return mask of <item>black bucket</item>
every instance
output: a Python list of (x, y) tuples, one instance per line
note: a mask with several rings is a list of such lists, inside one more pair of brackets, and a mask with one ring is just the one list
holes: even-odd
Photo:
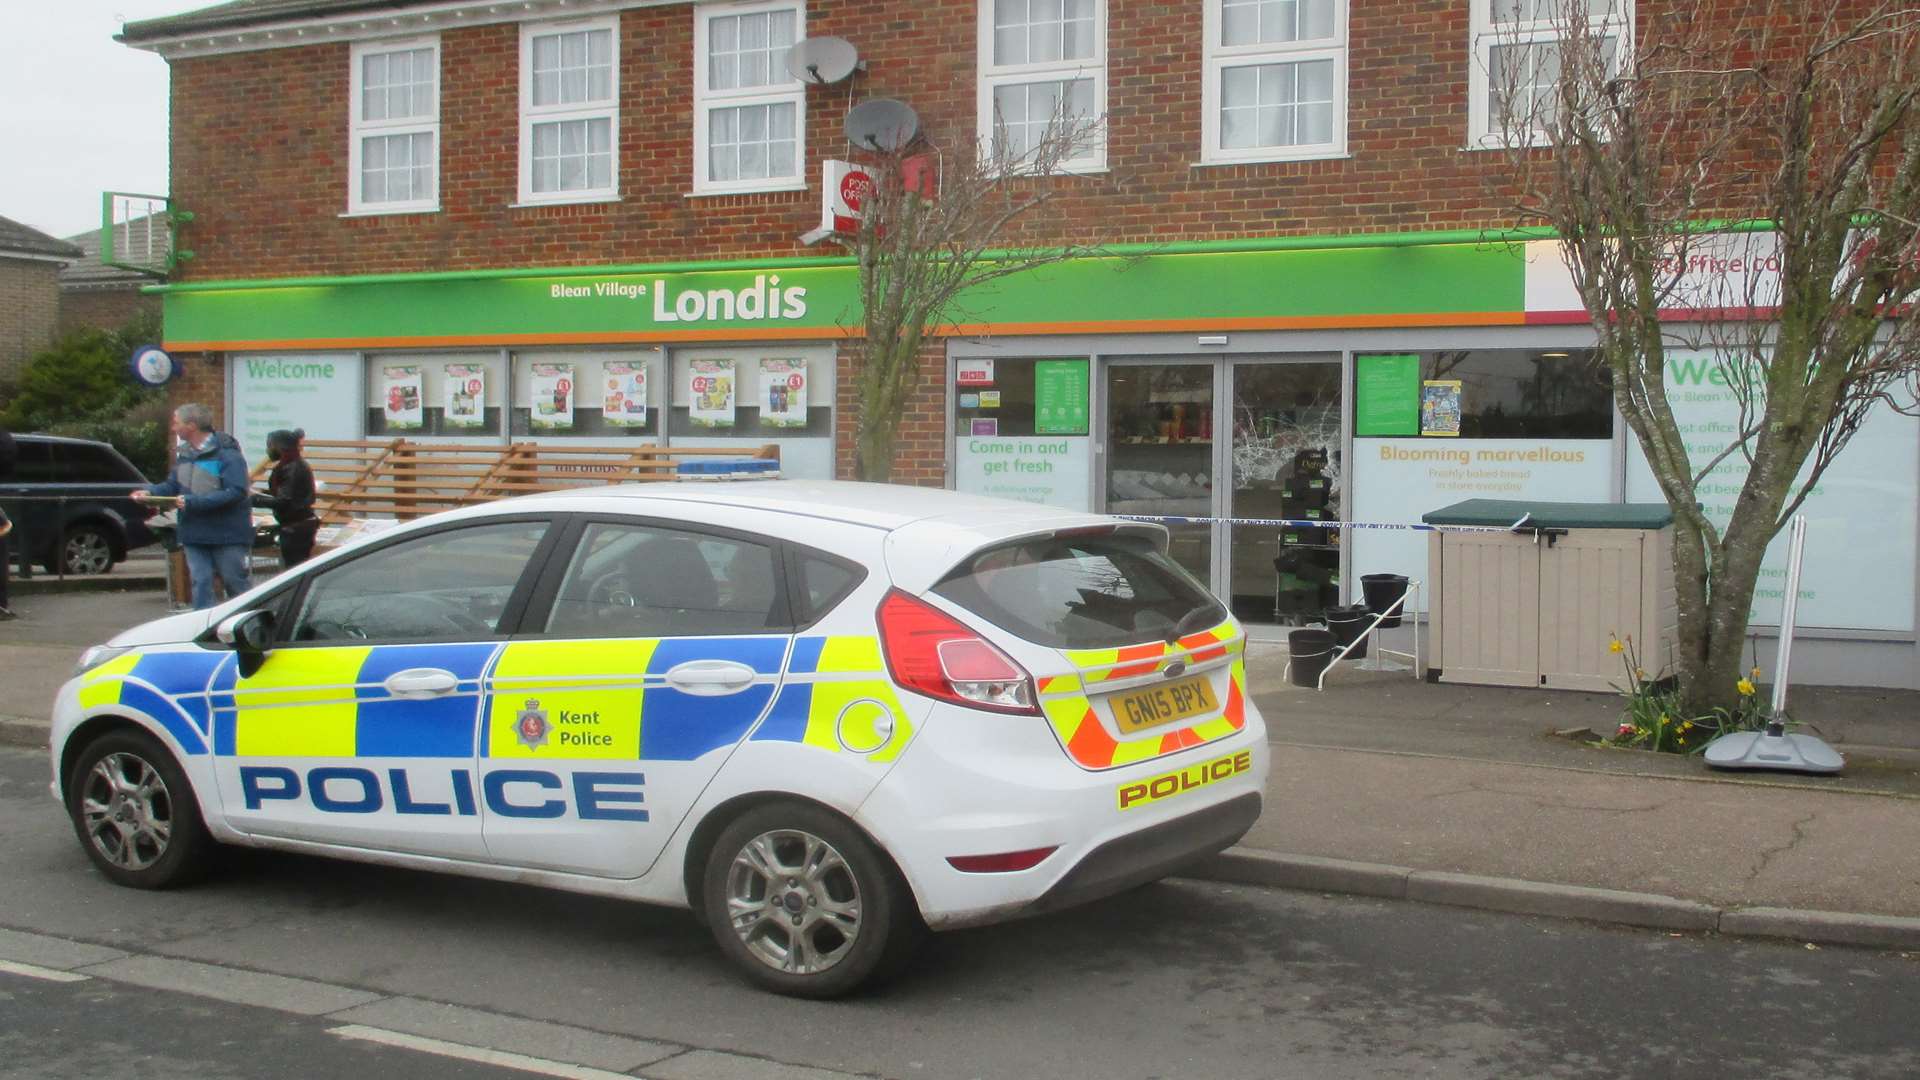
[(1318, 628), (1302, 628), (1289, 631), (1290, 677), (1294, 686), (1315, 687), (1321, 674), (1328, 665), (1334, 646), (1333, 636), (1330, 631)]
[[(1366, 605), (1376, 615), (1382, 613), (1406, 594), (1409, 580), (1406, 576), (1395, 574), (1368, 574), (1361, 577), (1362, 590)], [(1396, 613), (1381, 622), (1381, 628), (1395, 628), (1401, 625), (1400, 614)]]
[(1349, 660), (1366, 658), (1368, 643), (1362, 636), (1374, 616), (1367, 604), (1354, 604), (1327, 608), (1325, 614), (1328, 629), (1332, 633), (1336, 647), (1355, 646), (1345, 655)]

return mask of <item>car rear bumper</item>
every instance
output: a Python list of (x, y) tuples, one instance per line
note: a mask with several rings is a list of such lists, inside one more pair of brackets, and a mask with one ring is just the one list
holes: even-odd
[[(1120, 768), (1087, 770), (1071, 762), (1043, 718), (988, 714), (940, 705), (890, 773), (859, 808), (856, 819), (884, 846), (908, 880), (927, 924), (938, 929), (989, 923), (1079, 904), (1163, 877), (1182, 865), (1228, 847), (1243, 835), (1260, 815), (1269, 763), (1264, 723), (1250, 706), (1242, 730), (1210, 743)], [(964, 872), (951, 865), (949, 858), (1053, 849), (1030, 869), (1007, 872)]]
[(1052, 911), (1108, 896), (1159, 879), (1198, 859), (1229, 848), (1249, 831), (1264, 809), (1261, 793), (1248, 792), (1206, 809), (1104, 843), (1086, 854), (1072, 869), (1028, 908), (1032, 914)]

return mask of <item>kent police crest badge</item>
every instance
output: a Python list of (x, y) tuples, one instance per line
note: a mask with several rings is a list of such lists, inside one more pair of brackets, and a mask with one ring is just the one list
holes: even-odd
[(523, 710), (516, 717), (515, 724), (518, 741), (529, 749), (535, 749), (547, 743), (549, 731), (548, 716), (547, 711), (539, 708), (538, 699), (528, 699)]

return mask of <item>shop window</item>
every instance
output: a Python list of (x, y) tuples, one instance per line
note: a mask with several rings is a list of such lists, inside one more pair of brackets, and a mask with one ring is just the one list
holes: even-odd
[(401, 354), (369, 357), (366, 432), (369, 437), (441, 437), (492, 440), (500, 437), (507, 389), (503, 381), (504, 369), (496, 354), (473, 357)]
[(734, 5), (695, 5), (695, 86), (694, 191), (701, 193), (778, 190), (804, 186), (804, 85), (788, 72), (787, 57), (794, 43), (804, 35), (804, 9), (792, 3)]
[(1592, 349), (1553, 349), (1545, 350), (1455, 350), (1402, 354), (1361, 354), (1355, 360), (1355, 435), (1363, 437), (1454, 436), (1475, 439), (1611, 439), (1613, 432), (1613, 400), (1609, 374)]
[(1202, 161), (1210, 163), (1287, 160), (1336, 156), (1346, 153), (1347, 71), (1347, 0), (1209, 0), (1206, 5), (1203, 146)]
[(432, 211), (438, 209), (439, 95), (439, 47), (437, 39), (356, 43), (351, 50), (349, 178), (348, 210), (354, 214)]
[(1061, 164), (1072, 170), (1097, 170), (1105, 167), (1105, 141), (1100, 132), (1106, 105), (1106, 0), (981, 0), (979, 35), (978, 127), (996, 159), (1016, 164), (1030, 157), (1045, 139), (1071, 138), (1082, 144)]
[(604, 442), (625, 439), (657, 439), (662, 402), (658, 393), (660, 354), (657, 350), (595, 351), (518, 352), (514, 357), (513, 436), (576, 436)]
[(676, 354), (674, 396), (669, 429), (674, 438), (721, 439), (733, 438), (759, 440), (832, 437), (831, 387), (818, 357), (797, 352), (782, 354), (743, 350), (737, 352)]
[(618, 45), (616, 20), (610, 18), (583, 22), (526, 26), (522, 28), (520, 66), (520, 166), (519, 199), (522, 203), (587, 201), (618, 196)]
[(1511, 135), (1529, 130), (1537, 143), (1542, 123), (1553, 115), (1556, 107), (1562, 48), (1571, 20), (1584, 15), (1590, 32), (1600, 36), (1605, 67), (1614, 73), (1628, 51), (1633, 23), (1633, 0), (1471, 0), (1472, 50), (1469, 78), (1469, 146), (1504, 147)]

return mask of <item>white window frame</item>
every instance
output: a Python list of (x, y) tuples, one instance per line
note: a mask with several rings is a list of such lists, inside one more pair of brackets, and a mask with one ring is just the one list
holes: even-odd
[[(807, 190), (806, 117), (806, 84), (797, 79), (756, 87), (719, 90), (709, 89), (709, 43), (710, 19), (791, 10), (795, 20), (795, 42), (806, 37), (806, 6), (797, 0), (760, 0), (746, 3), (701, 3), (693, 5), (694, 25), (694, 112), (692, 192), (696, 195), (709, 195)], [(787, 177), (750, 178), (722, 181), (709, 178), (710, 111), (719, 108), (791, 104), (795, 114), (795, 174)]]
[(1107, 124), (1109, 0), (1094, 0), (1094, 56), (1087, 58), (1036, 63), (996, 65), (994, 54), (995, 37), (994, 0), (979, 0), (977, 60), (979, 75), (977, 93), (977, 130), (981, 154), (991, 156), (995, 126), (994, 95), (999, 86), (1090, 79), (1093, 86), (1092, 116), (1099, 129), (1085, 152), (1059, 163), (1058, 172), (1076, 174), (1099, 173), (1107, 170)]
[[(619, 105), (621, 94), (619, 17), (615, 15), (598, 18), (521, 24), (519, 54), (519, 132), (518, 205), (544, 205), (612, 201), (619, 199), (620, 175), (620, 140)], [(533, 43), (536, 36), (597, 30), (610, 31), (610, 98), (603, 102), (539, 106), (533, 106)], [(609, 120), (610, 169), (607, 187), (556, 192), (535, 192), (533, 182), (533, 128), (536, 123), (601, 119)]]
[[(1350, 87), (1348, 71), (1349, 0), (1334, 0), (1334, 32), (1327, 38), (1226, 47), (1220, 43), (1224, 19), (1222, 0), (1204, 0), (1202, 164), (1233, 164), (1346, 158)], [(1325, 143), (1277, 147), (1254, 147), (1230, 150), (1221, 148), (1222, 81), (1227, 68), (1313, 61), (1332, 61), (1334, 94), (1331, 140)]]
[[(442, 91), (440, 39), (436, 36), (356, 41), (350, 49), (349, 135), (347, 216), (435, 212), (439, 210), (442, 147), (440, 122)], [(433, 108), (430, 117), (412, 117), (396, 120), (367, 121), (362, 118), (364, 71), (363, 58), (377, 54), (415, 51), (423, 48), (432, 50), (434, 73)], [(409, 135), (424, 133), (432, 135), (434, 160), (432, 194), (424, 199), (366, 202), (362, 196), (363, 188), (362, 167), (365, 139), (377, 136)]]
[[(1494, 23), (1492, 16), (1494, 2), (1509, 3), (1513, 0), (1470, 0), (1470, 48), (1468, 149), (1507, 148), (1511, 143), (1503, 131), (1491, 129), (1491, 54), (1494, 46), (1555, 44), (1564, 37), (1558, 18), (1550, 18)], [(1612, 14), (1588, 18), (1589, 28), (1611, 34), (1619, 39), (1616, 54), (1624, 64), (1631, 55), (1634, 23), (1634, 0), (1613, 0)], [(1535, 131), (1526, 145), (1540, 146), (1546, 143), (1545, 134)]]

